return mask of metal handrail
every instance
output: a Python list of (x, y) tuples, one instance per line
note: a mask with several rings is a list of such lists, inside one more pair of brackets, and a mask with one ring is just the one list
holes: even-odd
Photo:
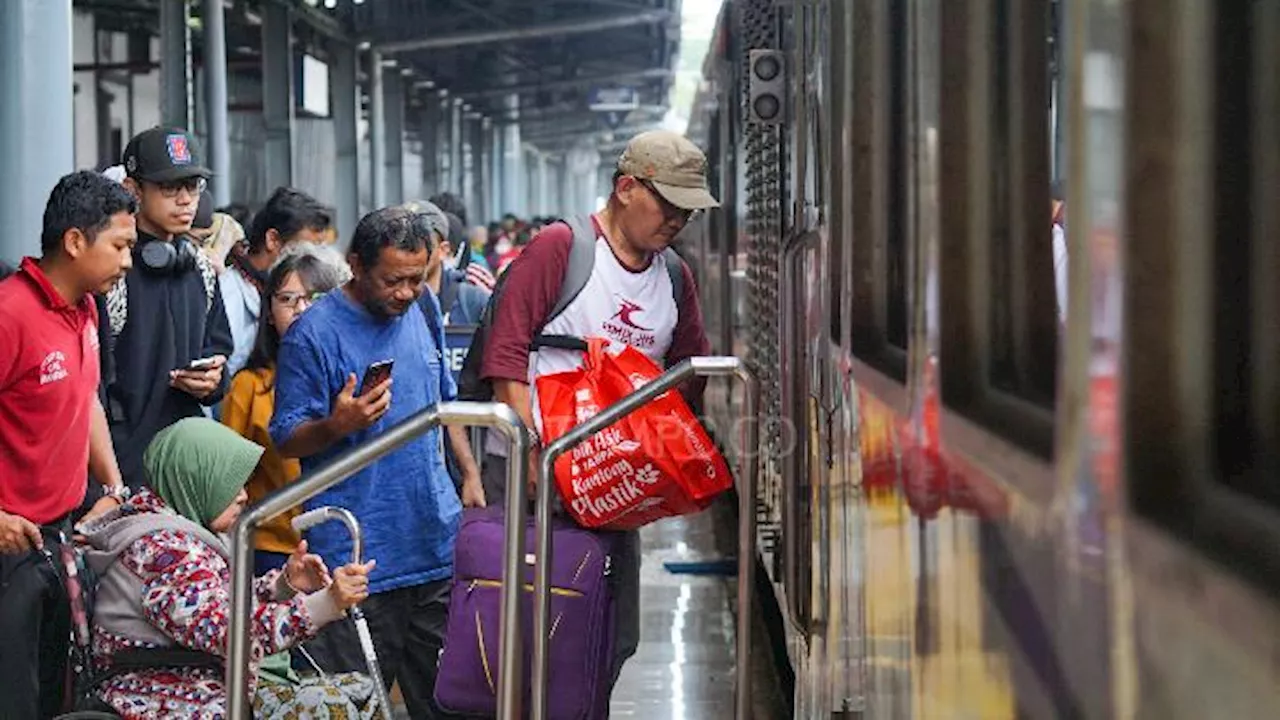
[(793, 625), (807, 635), (812, 627), (808, 610), (801, 601), (807, 592), (802, 593), (801, 555), (808, 546), (810, 539), (797, 537), (798, 530), (808, 524), (800, 522), (800, 495), (796, 491), (802, 483), (807, 483), (809, 448), (809, 434), (802, 429), (809, 427), (808, 406), (810, 394), (804, 337), (800, 337), (807, 315), (797, 302), (797, 291), (805, 285), (800, 276), (803, 270), (801, 259), (822, 237), (817, 231), (807, 231), (791, 238), (783, 250), (780, 286), (780, 335), (782, 351), (780, 355), (782, 407), (795, 435), (795, 448), (786, 459), (784, 481), (790, 481), (790, 486), (784, 485), (781, 492), (782, 538), (782, 578), (788, 618)]
[[(686, 380), (696, 376), (737, 376), (745, 388), (743, 415), (748, 419), (740, 460), (749, 454), (738, 477), (739, 523), (737, 622), (736, 652), (737, 662), (735, 695), (737, 720), (750, 719), (751, 695), (750, 659), (752, 616), (752, 593), (754, 588), (756, 535), (755, 495), (758, 464), (754, 455), (758, 448), (757, 402), (759, 382), (738, 357), (695, 357), (684, 360), (661, 375), (550, 443), (541, 453), (537, 493), (537, 533), (532, 674), (532, 720), (547, 720), (547, 692), (549, 673), (550, 620), (553, 487), (553, 467), (557, 458), (596, 433), (608, 427)], [(505, 720), (513, 720), (518, 715), (498, 715)]]
[[(503, 403), (445, 402), (420, 411), (364, 445), (352, 449), (329, 464), (277, 490), (246, 510), (232, 528), (231, 547), (232, 590), (227, 643), (226, 684), (228, 717), (234, 720), (249, 720), (252, 716), (248, 689), (252, 595), (252, 532), (263, 522), (338, 484), (410, 441), (441, 425), (483, 425), (501, 430), (508, 440), (509, 458), (524, 458), (528, 451), (528, 434), (517, 414)], [(508, 464), (508, 489), (505, 522), (505, 549), (502, 603), (500, 718), (520, 718), (520, 685), (522, 652), (512, 651), (519, 646), (508, 644), (518, 637), (521, 562), (523, 558), (527, 463), (513, 461)]]

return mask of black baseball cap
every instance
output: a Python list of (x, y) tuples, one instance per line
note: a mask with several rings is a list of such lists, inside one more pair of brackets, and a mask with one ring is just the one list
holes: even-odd
[(158, 126), (144, 131), (133, 137), (125, 149), (122, 162), (129, 177), (150, 182), (163, 183), (195, 177), (208, 178), (213, 174), (203, 164), (202, 148), (194, 135), (184, 129)]

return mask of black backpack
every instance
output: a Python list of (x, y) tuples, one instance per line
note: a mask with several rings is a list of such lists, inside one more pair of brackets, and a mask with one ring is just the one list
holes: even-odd
[[(595, 226), (590, 216), (567, 219), (563, 221), (571, 229), (573, 237), (569, 258), (558, 299), (547, 317), (543, 319), (534, 335), (530, 350), (546, 347), (586, 351), (584, 339), (569, 336), (541, 334), (541, 329), (561, 314), (580, 293), (588, 282), (594, 269), (596, 239)], [(494, 398), (492, 382), (481, 377), (481, 367), (494, 315), (502, 297), (506, 272), (499, 278), (474, 334), (460, 373), (458, 395), (460, 400), (488, 402)], [(679, 308), (683, 294), (685, 261), (671, 248), (663, 250), (677, 308)]]

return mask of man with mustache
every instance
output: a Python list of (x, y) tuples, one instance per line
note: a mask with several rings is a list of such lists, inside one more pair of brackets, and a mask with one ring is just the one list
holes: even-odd
[[(291, 326), (282, 341), (277, 364), (276, 405), (269, 431), (282, 457), (300, 457), (304, 475), (432, 405), (456, 398), (456, 385), (442, 354), (445, 344), (441, 313), (433, 295), (420, 303), (435, 237), (447, 234), (447, 222), (441, 212), (420, 213), (398, 206), (370, 212), (357, 224), (347, 257), (354, 277), (348, 284), (320, 298)], [(362, 524), (367, 557), (379, 561), (370, 576), (370, 596), (364, 604), (385, 682), (398, 682), (413, 719), (439, 717), (433, 698), (437, 658), (442, 645), (453, 567), (453, 550), (463, 507), (443, 461), (441, 427), (404, 444), (337, 486), (306, 501), (305, 509), (332, 504), (352, 510)], [(359, 671), (365, 666), (360, 646), (350, 623), (328, 628), (306, 647), (321, 666), (334, 671)], [(325, 559), (343, 562), (350, 550), (346, 530), (331, 524), (313, 528), (306, 537), (310, 550)], [(392, 360), (391, 375), (365, 388), (362, 376), (371, 364)], [(473, 467), (463, 428), (446, 428), (455, 449)], [(478, 486), (467, 503), (484, 504)]]

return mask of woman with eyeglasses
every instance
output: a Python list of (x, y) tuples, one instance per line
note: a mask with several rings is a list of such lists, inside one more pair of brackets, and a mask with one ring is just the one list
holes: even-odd
[[(274, 410), (276, 365), (281, 339), (292, 324), (315, 300), (344, 283), (351, 276), (340, 256), (309, 244), (294, 244), (270, 271), (263, 296), (265, 306), (253, 349), (243, 369), (235, 375), (222, 409), (222, 422), (240, 435), (266, 448), (261, 460), (246, 486), (251, 503), (298, 478), (300, 471), (299, 460), (281, 458), (267, 430)], [(301, 539), (289, 524), (297, 509), (273, 518), (259, 529), (255, 541), (255, 576), (282, 567)]]

